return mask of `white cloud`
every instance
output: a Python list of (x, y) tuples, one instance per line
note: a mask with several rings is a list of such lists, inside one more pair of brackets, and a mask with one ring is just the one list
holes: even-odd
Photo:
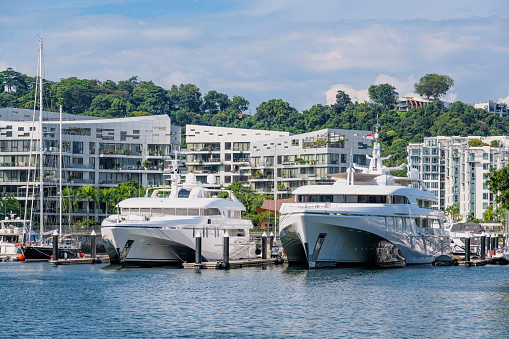
[[(414, 76), (412, 75), (406, 79), (401, 79), (385, 74), (379, 74), (373, 83), (375, 85), (383, 84), (387, 83), (395, 87), (400, 97), (407, 96), (417, 97), (417, 96), (413, 91), (416, 80)], [(355, 89), (348, 85), (342, 84), (332, 85), (329, 90), (326, 91), (326, 100), (327, 104), (331, 104), (335, 103), (337, 91), (341, 90), (348, 94), (354, 103), (356, 101), (360, 102), (369, 101), (368, 88), (359, 90)]]
[(504, 98), (499, 98), (498, 101), (500, 103), (505, 103), (509, 105), (509, 93), (508, 96)]
[(357, 90), (348, 85), (342, 84), (338, 84), (332, 86), (326, 93), (326, 103), (329, 105), (336, 103), (336, 95), (339, 90), (343, 91), (350, 96), (352, 102), (356, 102), (356, 101), (360, 102), (369, 101), (368, 89)]

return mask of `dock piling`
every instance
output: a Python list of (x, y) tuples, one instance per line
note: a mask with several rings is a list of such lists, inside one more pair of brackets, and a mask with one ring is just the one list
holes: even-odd
[(480, 250), (481, 260), (485, 260), (486, 256), (486, 238), (485, 233), (482, 233), (480, 244)]
[(56, 229), (53, 233), (52, 237), (53, 241), (53, 247), (52, 260), (54, 261), (58, 261), (59, 254), (58, 251), (58, 236), (59, 238), (58, 232)]
[(201, 259), (202, 243), (202, 239), (201, 232), (198, 232), (195, 238), (196, 243), (195, 254), (195, 264), (201, 264)]
[(96, 234), (94, 230), (93, 230), (91, 234), (91, 257), (94, 261), (96, 258)]
[(229, 236), (226, 230), (225, 231), (223, 235), (223, 260), (220, 265), (222, 269), (223, 268), (226, 269), (230, 268), (229, 257)]
[(263, 232), (262, 237), (262, 259), (267, 259), (267, 236), (266, 232)]
[(470, 261), (470, 236), (468, 233), (464, 239), (465, 247), (465, 259), (463, 259), (467, 262)]

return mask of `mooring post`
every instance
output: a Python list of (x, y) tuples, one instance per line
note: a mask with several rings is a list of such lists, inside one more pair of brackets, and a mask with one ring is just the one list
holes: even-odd
[(221, 263), (219, 268), (225, 269), (229, 269), (230, 268), (229, 257), (229, 251), (230, 253), (229, 246), (229, 235), (227, 231), (225, 229), (223, 236), (223, 259)]
[(481, 246), (480, 250), (481, 260), (485, 260), (486, 258), (486, 236), (484, 232), (483, 232), (481, 236), (480, 245)]
[(465, 259), (464, 259), (466, 262), (470, 261), (470, 235), (468, 232), (465, 238), (464, 237), (465, 247)]
[(491, 236), (491, 242), (492, 256), (496, 254), (496, 235), (492, 233)]
[(93, 261), (96, 259), (96, 234), (94, 229), (91, 234), (91, 257)]
[(267, 259), (267, 236), (266, 232), (263, 232), (262, 237), (262, 259)]
[(272, 231), (269, 235), (269, 241), (270, 257), (272, 257), (274, 242), (274, 235)]
[(488, 256), (490, 256), (491, 244), (491, 237), (490, 233), (486, 233), (486, 252)]
[(202, 242), (202, 237), (201, 232), (198, 232), (195, 238), (196, 243), (195, 254), (195, 264), (201, 264), (201, 260)]
[(52, 260), (54, 261), (58, 261), (59, 254), (58, 253), (58, 236), (59, 238), (58, 232), (56, 229), (53, 233), (52, 240), (53, 238), (53, 251)]
[(225, 229), (225, 231), (223, 235), (223, 261), (225, 262), (229, 262), (229, 235)]

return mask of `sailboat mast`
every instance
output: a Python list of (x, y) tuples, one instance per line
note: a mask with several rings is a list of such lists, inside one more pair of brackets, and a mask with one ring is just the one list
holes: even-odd
[(43, 97), (42, 64), (42, 53), (43, 51), (42, 38), (40, 38), (39, 43), (39, 85), (40, 89), (39, 100), (40, 100), (39, 107), (40, 107), (39, 114), (39, 122), (40, 144), (40, 173), (39, 171), (40, 185), (39, 206), (40, 208), (40, 237), (43, 237), (44, 228), (43, 219), (43, 191), (44, 193), (43, 184), (43, 121), (42, 117), (43, 113)]
[(61, 104), (60, 106), (60, 123), (59, 144), (59, 232), (61, 238), (62, 236), (62, 194), (63, 196), (62, 189), (62, 165), (63, 167), (62, 160), (62, 144), (63, 146), (62, 137), (62, 112), (63, 108)]

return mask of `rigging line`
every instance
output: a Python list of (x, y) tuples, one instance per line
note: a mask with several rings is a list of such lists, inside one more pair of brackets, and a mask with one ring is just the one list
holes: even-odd
[(236, 252), (232, 255), (231, 254), (230, 258), (236, 258), (241, 254), (249, 250), (251, 247), (256, 245), (255, 243), (249, 244), (249, 243), (245, 245), (240, 245), (242, 246), (240, 250)]
[[(170, 242), (177, 243), (159, 229), (155, 229), (157, 233), (159, 233), (161, 234), (163, 238), (167, 238), (167, 240), (172, 241)], [(183, 262), (185, 261), (175, 252), (171, 246), (167, 246), (174, 255)], [(154, 235), (149, 232), (147, 227), (141, 227), (152, 237), (154, 237)]]

